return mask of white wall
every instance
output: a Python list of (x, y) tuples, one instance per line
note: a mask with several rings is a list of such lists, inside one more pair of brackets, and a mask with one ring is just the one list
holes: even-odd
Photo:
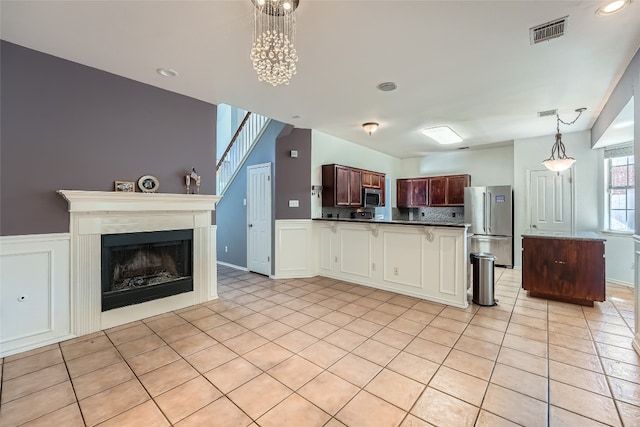
[[(386, 188), (386, 192), (389, 193), (392, 206), (396, 206), (395, 181), (401, 170), (401, 160), (397, 158), (318, 131), (312, 130), (311, 185), (322, 185), (322, 175), (321, 166), (325, 164), (337, 164), (370, 170), (386, 174), (391, 181), (391, 188)], [(322, 199), (313, 195), (311, 199), (312, 218), (321, 218)]]
[(221, 104), (217, 106), (217, 123), (216, 130), (217, 152), (216, 160), (219, 160), (222, 156), (228, 145), (233, 135), (231, 129), (231, 117), (232, 107), (225, 104)]
[(400, 178), (408, 178), (420, 176), (429, 176), (463, 174), (471, 174), (471, 185), (476, 186), (501, 185), (513, 185), (514, 181), (514, 147), (511, 145), (492, 148), (436, 153), (417, 158), (403, 159)]
[[(590, 131), (579, 132), (563, 134), (562, 140), (566, 148), (567, 155), (574, 157), (576, 161), (573, 167), (574, 173), (575, 209), (576, 231), (598, 231), (599, 214), (598, 193), (599, 184), (597, 171), (602, 153), (590, 149)], [(523, 139), (514, 141), (514, 265), (521, 268), (521, 236), (524, 231), (529, 228), (527, 206), (527, 176), (531, 170), (546, 170), (541, 162), (549, 157), (551, 147), (555, 141), (554, 134), (545, 136)]]
[[(562, 140), (565, 145), (567, 154), (575, 158), (574, 170), (575, 208), (576, 230), (599, 232), (602, 228), (604, 211), (603, 150), (591, 150), (590, 131), (563, 134)], [(514, 265), (521, 267), (521, 234), (529, 227), (526, 209), (527, 187), (527, 174), (532, 170), (544, 170), (541, 161), (548, 157), (554, 140), (554, 135), (514, 140), (514, 163), (515, 171), (514, 194), (515, 227), (514, 232)], [(630, 268), (633, 261), (632, 243), (623, 236), (603, 235), (607, 239), (606, 248), (606, 274), (608, 279), (622, 283), (632, 283), (634, 273)]]
[(606, 268), (606, 277), (610, 282), (626, 285), (633, 286), (634, 274), (634, 268), (632, 268), (634, 260), (634, 243), (632, 235), (626, 235), (604, 234), (603, 237), (607, 239), (605, 244)]

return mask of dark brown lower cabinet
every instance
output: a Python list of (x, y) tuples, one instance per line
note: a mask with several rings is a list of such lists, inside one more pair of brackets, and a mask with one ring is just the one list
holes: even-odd
[(522, 245), (522, 286), (532, 297), (540, 297), (584, 305), (593, 306), (593, 301), (605, 301), (605, 251), (604, 240), (592, 239), (579, 239), (535, 236), (537, 237), (523, 236)]

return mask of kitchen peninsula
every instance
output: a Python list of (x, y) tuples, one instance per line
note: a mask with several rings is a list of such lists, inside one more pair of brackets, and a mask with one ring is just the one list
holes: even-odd
[(322, 219), (314, 220), (319, 263), (318, 270), (320, 275), (387, 290), (461, 308), (467, 308), (467, 224), (413, 221), (375, 221), (352, 219)]

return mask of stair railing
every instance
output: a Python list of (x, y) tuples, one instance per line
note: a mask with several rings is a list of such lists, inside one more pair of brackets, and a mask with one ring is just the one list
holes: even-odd
[(259, 114), (247, 112), (216, 166), (217, 188), (217, 194), (222, 195), (239, 170), (244, 161), (259, 139), (270, 119)]

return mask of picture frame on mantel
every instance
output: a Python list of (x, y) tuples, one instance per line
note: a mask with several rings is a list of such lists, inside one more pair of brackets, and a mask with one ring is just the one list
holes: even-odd
[(136, 183), (133, 181), (115, 181), (114, 184), (114, 190), (117, 192), (135, 192)]

